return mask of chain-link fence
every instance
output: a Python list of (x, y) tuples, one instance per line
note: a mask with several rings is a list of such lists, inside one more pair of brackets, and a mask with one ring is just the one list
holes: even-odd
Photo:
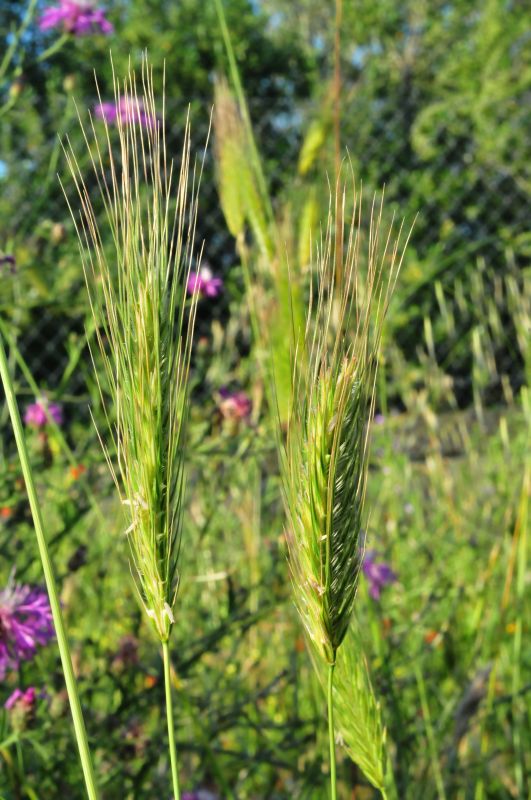
[[(439, 280), (443, 291), (451, 296), (458, 281), (465, 281), (481, 261), (495, 273), (523, 265), (529, 250), (529, 182), (519, 169), (526, 160), (526, 137), (515, 135), (511, 152), (498, 147), (489, 152), (488, 143), (496, 138), (496, 114), (490, 131), (479, 137), (463, 128), (462, 112), (448, 104), (445, 115), (429, 120), (407, 121), (407, 108), (390, 118), (368, 110), (354, 101), (343, 109), (342, 137), (358, 180), (362, 181), (368, 194), (385, 184), (388, 206), (411, 221), (417, 217), (402, 278), (402, 300), (408, 321), (399, 332), (401, 345), (407, 350), (417, 343), (421, 318), (438, 307), (433, 285)], [(66, 176), (61, 144), (68, 135), (83, 164), (89, 166), (74, 105), (65, 98), (55, 98), (48, 115), (28, 116), (28, 107), (15, 105), (5, 126), (0, 164), (0, 211), (4, 222), (0, 245), (3, 249), (1, 302), (11, 330), (35, 383), (86, 419), (87, 384), (90, 368), (85, 340), (86, 303), (82, 272), (74, 233), (57, 175)], [(294, 194), (305, 195), (311, 182), (326, 196), (326, 167), (333, 164), (331, 129), (327, 131), (309, 174), (304, 180), (296, 172), (301, 145), (321, 111), (314, 104), (302, 103), (288, 109), (286, 103), (266, 108), (263, 101), (251, 105), (251, 115), (274, 201)], [(225, 225), (217, 194), (213, 149), (209, 145), (201, 188), (198, 239), (205, 242), (205, 257), (215, 273), (221, 274), (227, 285), (237, 261), (233, 242)], [(210, 114), (209, 104), (191, 104), (194, 148), (200, 153), (208, 137)], [(168, 119), (170, 155), (178, 153), (186, 107), (169, 105)], [(225, 321), (229, 313), (228, 292), (201, 312), (207, 323), (213, 316)], [(516, 108), (513, 123), (516, 132), (526, 128)], [(30, 399), (33, 392), (26, 379), (20, 386)]]

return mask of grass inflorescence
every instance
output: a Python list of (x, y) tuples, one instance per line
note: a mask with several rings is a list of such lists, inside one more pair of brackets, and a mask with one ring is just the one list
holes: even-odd
[[(116, 133), (107, 122), (89, 124), (84, 133), (114, 247), (108, 250), (88, 188), (71, 147), (65, 153), (79, 195), (81, 214), (72, 213), (80, 241), (83, 264), (105, 377), (99, 386), (103, 396), (107, 390), (113, 404), (106, 412), (111, 445), (105, 448), (107, 460), (129, 519), (127, 530), (133, 573), (143, 607), (163, 646), (165, 671), (169, 674), (167, 644), (175, 618), (176, 601), (179, 585), (179, 556), (183, 513), (185, 441), (188, 412), (188, 382), (196, 304), (194, 299), (187, 302), (187, 284), (194, 257), (194, 236), (197, 217), (197, 181), (190, 178), (190, 125), (185, 121), (182, 153), (176, 181), (174, 163), (167, 161), (163, 105), (161, 113), (156, 106), (152, 71), (144, 58), (139, 92), (135, 74), (131, 70), (123, 83), (115, 78), (115, 102), (124, 111), (116, 120)], [(100, 145), (97, 124), (103, 125), (104, 145)]]
[[(333, 798), (335, 794), (335, 765), (333, 741), (333, 678), (337, 655), (349, 628), (356, 594), (364, 547), (362, 528), (368, 465), (370, 424), (375, 402), (375, 384), (383, 322), (400, 265), (401, 254), (400, 231), (395, 237), (392, 226), (384, 235), (381, 230), (382, 206), (372, 208), (366, 248), (362, 247), (361, 198), (355, 191), (352, 198), (339, 188), (339, 225), (334, 213), (330, 213), (326, 231), (316, 251), (316, 286), (312, 289), (303, 342), (294, 354), (291, 408), (285, 443), (282, 447), (282, 468), (285, 503), (288, 519), (287, 535), (295, 601), (317, 661), (328, 665), (328, 690)], [(335, 268), (339, 248), (343, 265), (338, 277)], [(349, 219), (345, 222), (347, 201), (351, 208)]]

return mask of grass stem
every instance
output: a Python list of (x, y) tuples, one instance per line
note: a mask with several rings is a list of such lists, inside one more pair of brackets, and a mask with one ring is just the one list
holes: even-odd
[(59, 599), (53, 569), (46, 542), (42, 515), (36, 491), (26, 445), (23, 429), (6, 356), (2, 335), (0, 333), (0, 374), (10, 415), (31, 510), (50, 605), (73, 722), (87, 793), (89, 800), (97, 800), (98, 796), (92, 763), (83, 716)]
[(422, 672), (418, 665), (415, 665), (415, 672), (421, 705), (421, 707), (428, 745), (428, 754), (431, 762), (432, 772), (436, 787), (438, 800), (446, 800), (446, 796), (440, 762), (435, 734), (433, 726)]
[(174, 728), (173, 709), (171, 695), (170, 664), (169, 646), (167, 641), (162, 643), (164, 670), (165, 691), (166, 705), (166, 709), (168, 732), (168, 740), (171, 768), (174, 800), (180, 800), (180, 795), (178, 775), (177, 755)]
[(333, 704), (333, 681), (335, 662), (329, 664), (328, 675), (328, 689), (327, 693), (328, 709), (328, 726), (329, 736), (330, 758), (330, 776), (331, 800), (337, 800), (336, 777), (336, 766), (335, 743)]

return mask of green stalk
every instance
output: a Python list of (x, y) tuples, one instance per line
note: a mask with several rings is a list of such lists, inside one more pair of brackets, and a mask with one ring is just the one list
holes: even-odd
[(89, 800), (97, 800), (98, 797), (92, 763), (83, 716), (59, 599), (56, 587), (54, 573), (45, 538), (43, 521), (27, 451), (22, 424), (19, 413), (2, 338), (0, 333), (0, 372), (18, 451), (34, 524), (38, 547), (53, 619), (75, 732), (87, 793)]
[(168, 735), (168, 741), (170, 756), (174, 800), (180, 800), (180, 795), (178, 775), (177, 756), (174, 730), (173, 709), (171, 695), (170, 666), (170, 661), (168, 641), (162, 642), (164, 669), (165, 692)]
[(423, 676), (420, 667), (416, 664), (415, 671), (421, 706), (428, 744), (429, 757), (431, 762), (432, 770), (439, 800), (446, 800), (446, 796), (442, 774), (440, 766), (435, 737)]
[[(525, 578), (527, 569), (527, 520), (529, 491), (531, 484), (531, 469), (526, 465), (523, 483), (522, 493), (519, 506), (517, 522), (519, 529), (518, 556), (516, 582), (516, 617), (513, 648), (512, 683), (513, 709), (513, 717), (517, 722), (513, 731), (513, 742), (515, 754), (515, 781), (519, 795), (523, 796), (525, 789), (525, 764), (524, 745), (522, 741), (521, 732), (525, 723), (521, 706), (518, 700), (521, 688), (521, 669), (523, 628), (522, 621), (524, 609), (525, 587)], [(521, 718), (522, 728), (518, 723)]]
[(328, 690), (327, 694), (328, 710), (328, 727), (329, 737), (330, 759), (330, 776), (331, 800), (337, 800), (336, 777), (336, 763), (335, 744), (334, 725), (333, 702), (333, 679), (335, 664), (335, 659), (333, 663), (329, 663), (328, 676)]

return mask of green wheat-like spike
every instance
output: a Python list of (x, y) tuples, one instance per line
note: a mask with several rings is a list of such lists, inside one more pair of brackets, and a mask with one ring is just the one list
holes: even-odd
[(364, 439), (369, 403), (363, 392), (363, 376), (353, 380), (345, 376), (347, 396), (344, 401), (344, 408), (339, 413), (343, 421), (333, 446), (334, 455), (330, 462), (329, 480), (331, 500), (329, 588), (327, 594), (328, 606), (325, 610), (327, 628), (333, 650), (337, 649), (344, 639), (349, 623), (355, 596), (361, 562), (359, 541), (362, 519), (362, 491), (364, 475)]
[[(185, 480), (184, 461), (188, 406), (188, 378), (196, 302), (187, 303), (186, 282), (194, 259), (193, 244), (197, 213), (197, 180), (190, 173), (190, 127), (186, 120), (179, 171), (167, 160), (163, 109), (161, 114), (155, 103), (152, 72), (144, 58), (140, 86), (132, 70), (124, 81), (115, 80), (115, 100), (127, 109), (125, 119), (118, 117), (116, 130), (102, 122), (103, 138), (93, 121), (83, 131), (104, 208), (103, 223), (97, 215), (74, 153), (69, 146), (64, 149), (81, 204), (81, 213), (72, 213), (80, 241), (82, 259), (106, 382), (100, 385), (109, 424), (106, 456), (129, 519), (127, 533), (138, 594), (161, 642), (167, 642), (172, 627), (179, 581), (179, 560)], [(104, 246), (104, 226), (108, 229), (114, 248)]]
[(267, 212), (264, 207), (253, 168), (253, 164), (248, 136), (236, 102), (225, 80), (217, 79), (215, 87), (214, 124), (215, 135), (217, 175), (221, 206), (230, 232), (237, 239), (243, 232), (245, 223), (249, 224), (266, 264), (270, 263), (276, 253), (267, 221)]
[(239, 119), (237, 106), (233, 99), (225, 80), (219, 79), (215, 81), (214, 92), (214, 122), (217, 180), (221, 205), (229, 231), (236, 239), (243, 233), (246, 215), (245, 198), (242, 189), (242, 172), (248, 170), (248, 160), (245, 145), (245, 133)]
[[(332, 797), (336, 796), (334, 730), (340, 731), (349, 753), (376, 787), (383, 788), (385, 735), (359, 642), (353, 642), (350, 629), (363, 553), (361, 538), (369, 457), (369, 428), (374, 409), (374, 389), (383, 322), (401, 262), (400, 230), (395, 237), (392, 227), (382, 236), (382, 207), (374, 207), (362, 248), (361, 202), (355, 191), (349, 200), (352, 214), (346, 222), (347, 193), (343, 190), (332, 204), (323, 240), (313, 249), (315, 281), (311, 288), (305, 328), (293, 357), (289, 420), (285, 435), (279, 423), (278, 432), (285, 506), (288, 520), (287, 535), (294, 598), (306, 632), (315, 666), (327, 693)], [(339, 283), (334, 268), (339, 247), (343, 264)]]
[[(362, 556), (360, 541), (368, 464), (370, 418), (373, 412), (376, 371), (383, 321), (400, 264), (398, 236), (392, 237), (392, 228), (383, 238), (381, 232), (382, 208), (373, 208), (362, 259), (361, 248), (361, 199), (353, 192), (351, 218), (345, 223), (346, 195), (344, 189), (336, 206), (340, 208), (343, 239), (335, 242), (337, 225), (331, 208), (325, 236), (316, 248), (316, 279), (311, 295), (304, 334), (293, 360), (290, 416), (285, 445), (280, 437), (285, 504), (289, 520), (288, 533), (290, 560), (296, 602), (310, 638), (331, 664), (346, 634), (353, 608)], [(344, 264), (342, 283), (336, 284), (333, 267), (336, 247), (341, 247)]]
[[(65, 153), (81, 207), (78, 215), (69, 204), (80, 242), (80, 250), (106, 382), (98, 380), (108, 425), (108, 445), (103, 448), (121, 500), (128, 511), (127, 535), (136, 590), (160, 641), (163, 659), (168, 738), (173, 796), (179, 800), (180, 794), (171, 689), (169, 639), (175, 620), (185, 481), (184, 462), (188, 413), (188, 379), (197, 298), (187, 304), (186, 289), (194, 254), (198, 183), (195, 172), (190, 180), (190, 127), (187, 119), (179, 170), (175, 177), (173, 162), (167, 162), (163, 100), (162, 115), (155, 104), (152, 70), (143, 57), (140, 91), (133, 70), (124, 81), (115, 80), (115, 102), (119, 110), (116, 133), (105, 121), (101, 138), (92, 120), (88, 129), (82, 129), (105, 214), (97, 214), (76, 157), (68, 143)], [(113, 246), (103, 245), (110, 238)]]
[(291, 497), (296, 503), (297, 540), (292, 549), (299, 591), (297, 602), (314, 641), (319, 642), (331, 663), (347, 631), (356, 591), (361, 560), (359, 544), (365, 464), (363, 458), (369, 402), (363, 395), (363, 380), (354, 377), (356, 364), (347, 362), (339, 376), (333, 370), (323, 374), (318, 380), (315, 399), (308, 406), (301, 443), (291, 438), (293, 460), (302, 449), (302, 461), (294, 478)]

